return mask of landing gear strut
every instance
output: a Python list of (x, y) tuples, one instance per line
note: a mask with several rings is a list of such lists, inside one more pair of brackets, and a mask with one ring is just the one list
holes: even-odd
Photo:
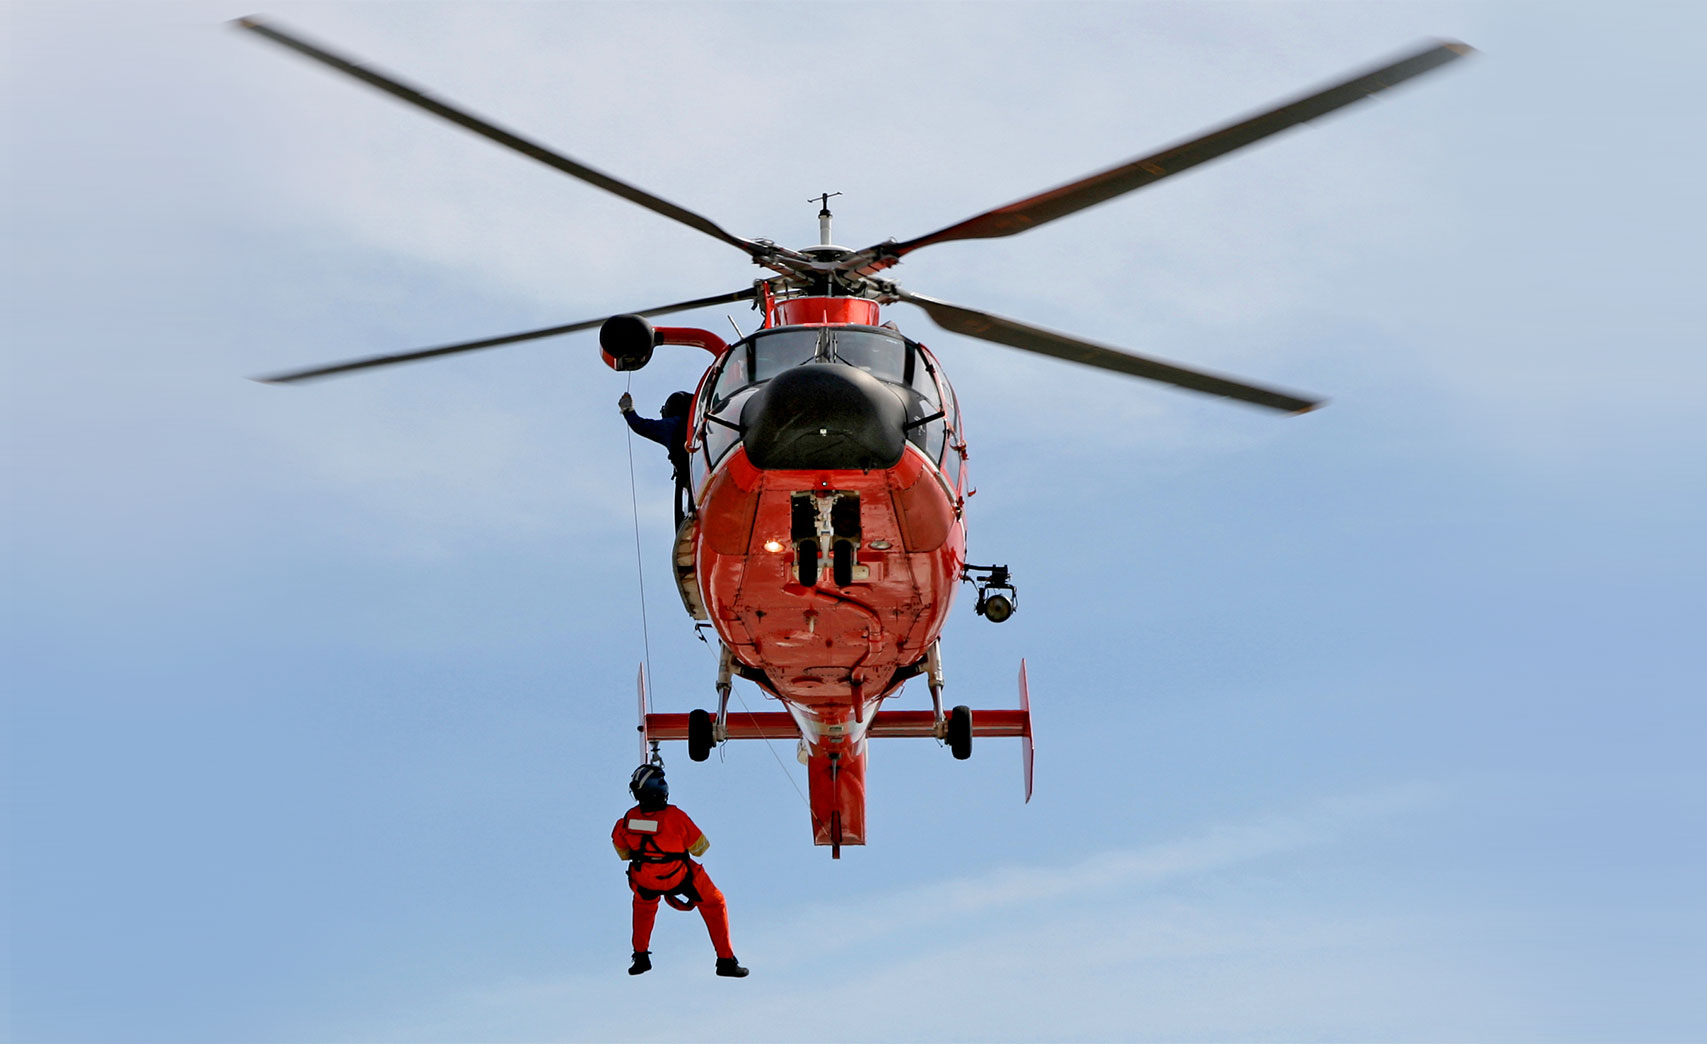
[(926, 653), (926, 678), (932, 702), (933, 718), (933, 732), (938, 739), (946, 737), (946, 726), (942, 703), (942, 693), (944, 685), (944, 675), (940, 652), (940, 639), (932, 642)]
[(925, 664), (926, 681), (931, 694), (933, 714), (933, 731), (937, 738), (945, 740), (956, 760), (966, 760), (971, 756), (972, 738), (972, 711), (965, 705), (956, 706), (945, 718), (942, 703), (944, 679), (939, 642), (933, 642), (927, 652)]
[(715, 719), (704, 709), (697, 709), (690, 712), (688, 718), (688, 747), (690, 759), (696, 762), (706, 761), (712, 748), (728, 739), (728, 701), (732, 691), (733, 653), (725, 644), (721, 652), (716, 688), (718, 695), (718, 704)]

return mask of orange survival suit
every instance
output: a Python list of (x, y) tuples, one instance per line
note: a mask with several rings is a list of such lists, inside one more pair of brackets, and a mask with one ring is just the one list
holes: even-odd
[(633, 895), (633, 947), (635, 966), (630, 973), (636, 975), (650, 968), (649, 945), (661, 897), (677, 910), (699, 909), (717, 955), (719, 975), (745, 975), (745, 969), (739, 968), (730, 943), (726, 900), (705, 870), (692, 856), (702, 855), (709, 847), (709, 840), (685, 812), (669, 803), (661, 769), (643, 765), (636, 773), (630, 789), (642, 800), (617, 821), (612, 832), (612, 843), (619, 857), (629, 861), (628, 879)]

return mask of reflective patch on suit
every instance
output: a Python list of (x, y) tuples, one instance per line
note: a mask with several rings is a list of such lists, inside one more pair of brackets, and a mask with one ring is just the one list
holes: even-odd
[(630, 819), (626, 822), (627, 829), (637, 832), (652, 833), (656, 833), (658, 829), (658, 822), (654, 820)]

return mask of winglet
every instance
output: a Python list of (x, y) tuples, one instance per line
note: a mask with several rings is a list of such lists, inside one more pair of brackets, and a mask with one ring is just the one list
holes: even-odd
[(647, 720), (649, 711), (649, 702), (645, 664), (641, 663), (637, 673), (637, 684), (639, 721), (637, 728), (639, 739), (639, 752), (638, 763), (645, 764), (649, 756), (649, 740)]
[(1031, 716), (1030, 710), (1026, 661), (1022, 658), (1019, 671), (1019, 693), (1020, 705), (1024, 718), (1024, 730), (1022, 736), (1022, 750), (1025, 803), (1029, 803), (1033, 792), (1034, 746)]

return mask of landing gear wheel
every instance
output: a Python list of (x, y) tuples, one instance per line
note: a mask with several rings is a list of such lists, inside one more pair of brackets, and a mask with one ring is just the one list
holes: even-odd
[(695, 709), (688, 714), (688, 752), (691, 760), (697, 762), (706, 761), (714, 745), (712, 720), (708, 712), (702, 709)]
[(961, 705), (953, 708), (947, 720), (947, 742), (954, 758), (958, 760), (970, 759), (972, 747), (972, 712), (968, 706)]
[(810, 587), (816, 585), (819, 573), (819, 546), (816, 540), (809, 539), (797, 541), (796, 548), (799, 581), (804, 586)]
[(854, 543), (845, 539), (839, 539), (832, 546), (832, 572), (834, 583), (840, 587), (849, 586), (853, 581), (853, 569), (855, 554)]

